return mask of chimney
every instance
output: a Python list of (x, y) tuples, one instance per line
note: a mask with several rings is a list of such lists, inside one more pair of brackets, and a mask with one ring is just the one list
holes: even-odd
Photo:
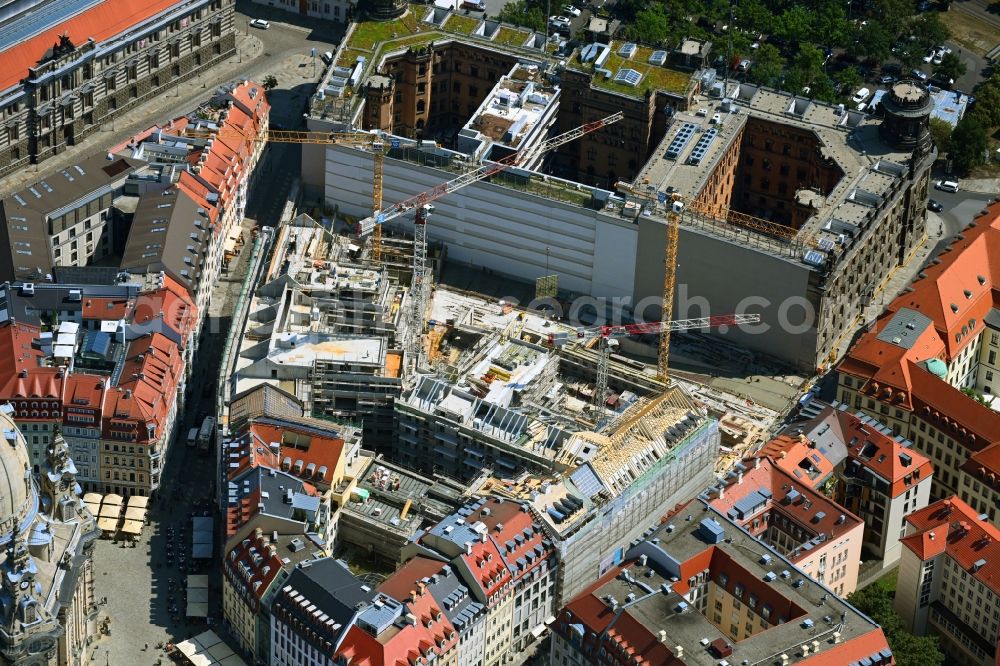
[[(682, 645), (677, 645), (674, 649), (674, 656), (678, 659), (682, 659), (684, 655), (684, 649)], [(660, 633), (665, 633), (664, 631)]]
[(725, 490), (725, 486), (722, 482), (718, 487), (718, 495), (719, 499), (723, 499), (724, 498)]
[(743, 473), (741, 470), (737, 472), (737, 485), (741, 485), (743, 481)]
[(760, 463), (760, 458), (755, 456), (754, 461), (754, 469), (759, 469)]

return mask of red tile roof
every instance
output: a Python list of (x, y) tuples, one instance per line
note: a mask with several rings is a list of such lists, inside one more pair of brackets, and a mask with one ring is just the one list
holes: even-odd
[(28, 76), (28, 72), (59, 40), (61, 35), (67, 35), (74, 44), (82, 46), (90, 37), (99, 43), (120, 34), (176, 4), (175, 0), (106, 0), (31, 38), (16, 44), (0, 53), (0, 59), (4, 64), (0, 71), (0, 90), (4, 90)]
[[(889, 648), (887, 640), (881, 628), (875, 627), (873, 630), (844, 642), (837, 646), (824, 649), (821, 654), (815, 654), (795, 663), (799, 665), (806, 664), (810, 666), (835, 666), (857, 662)], [(894, 656), (890, 664), (896, 664)]]
[(139, 294), (136, 301), (132, 318), (135, 323), (140, 324), (148, 322), (162, 315), (164, 323), (177, 333), (182, 341), (182, 346), (187, 344), (189, 334), (193, 332), (198, 322), (197, 310), (191, 294), (178, 282), (164, 273), (161, 288)]
[(413, 666), (419, 658), (435, 655), (439, 658), (454, 650), (458, 643), (457, 633), (430, 592), (420, 583), (420, 579), (439, 572), (444, 563), (424, 558), (416, 558), (399, 569), (379, 587), (379, 591), (403, 603), (405, 607), (403, 614), (411, 614), (416, 620), (415, 624), (393, 625), (377, 636), (373, 636), (356, 626), (352, 626), (335, 655), (344, 657), (351, 666)]
[[(282, 421), (280, 425), (250, 421), (245, 430), (237, 440), (241, 446), (238, 467), (229, 468), (229, 477), (234, 478), (250, 467), (262, 465), (282, 470), (300, 478), (311, 480), (330, 485), (335, 471), (341, 460), (345, 442), (341, 437), (321, 436), (303, 424), (297, 424), (292, 421)], [(269, 447), (272, 442), (279, 443), (279, 452), (276, 456)], [(327, 468), (323, 479), (315, 477), (322, 468)], [(313, 473), (309, 473), (311, 464)], [(291, 464), (285, 465), (286, 459)]]
[[(541, 565), (551, 552), (546, 548), (543, 556), (534, 558), (532, 562), (521, 568), (517, 560), (527, 561), (525, 555), (540, 545), (545, 537), (544, 533), (535, 523), (530, 513), (522, 509), (522, 505), (516, 502), (502, 500), (498, 498), (493, 498), (486, 501), (482, 508), (466, 517), (468, 523), (482, 522), (487, 526), (489, 537), (496, 545), (515, 580), (519, 580)], [(506, 545), (512, 541), (513, 550), (508, 550)], [(517, 543), (517, 537), (522, 537), (523, 543)], [(488, 509), (488, 514), (483, 512), (483, 508)], [(526, 537), (525, 533), (530, 533), (531, 537)]]
[(276, 552), (272, 553), (269, 541), (266, 537), (252, 534), (244, 540), (236, 543), (224, 557), (223, 564), (224, 575), (235, 588), (242, 591), (239, 597), (254, 613), (258, 612), (263, 595), (282, 569), (282, 561)]
[[(982, 406), (925, 369), (921, 364), (931, 359), (938, 359), (948, 362), (974, 340), (991, 308), (1000, 306), (1000, 297), (994, 288), (1000, 289), (1000, 205), (994, 204), (940, 256), (940, 262), (926, 267), (923, 278), (914, 282), (909, 290), (893, 300), (871, 330), (861, 336), (838, 367), (839, 372), (862, 380), (861, 393), (906, 410), (921, 410), (923, 418), (933, 418), (935, 414), (966, 440), (969, 449), (977, 450), (1000, 439), (1000, 414)], [(909, 310), (930, 317), (932, 323), (907, 346), (878, 338), (898, 313), (905, 318)]]
[[(761, 511), (779, 514), (801, 528), (804, 533), (802, 543), (821, 533), (826, 533), (833, 541), (854, 529), (863, 527), (862, 520), (832, 500), (783, 470), (773, 465), (770, 459), (764, 457), (756, 468), (751, 466), (743, 475), (742, 483), (732, 480), (725, 489), (723, 497), (709, 500), (710, 505), (721, 513), (728, 514), (743, 499), (762, 489), (771, 496)], [(757, 536), (766, 532), (769, 523), (762, 523), (756, 530), (752, 526), (752, 517), (739, 518), (734, 514), (729, 517)], [(793, 551), (786, 556), (794, 562), (807, 556), (813, 551), (807, 551), (797, 554)], [(772, 518), (769, 524), (777, 525), (776, 519)], [(791, 500), (794, 492), (797, 497)]]
[[(986, 519), (981, 521), (978, 512), (956, 496), (933, 503), (907, 516), (905, 521), (916, 530), (902, 539), (901, 543), (924, 561), (945, 553), (971, 576), (990, 589), (995, 594), (1000, 594), (1000, 569), (997, 565), (1000, 560), (1000, 530)], [(986, 565), (973, 572), (973, 564), (980, 560), (985, 560)]]
[[(849, 459), (874, 472), (891, 484), (890, 496), (895, 497), (904, 493), (921, 480), (933, 475), (933, 467), (928, 458), (921, 453), (877, 429), (873, 424), (863, 422), (858, 415), (843, 409), (828, 406), (804, 428), (801, 435), (780, 435), (763, 446), (756, 455), (769, 458), (779, 467), (789, 473), (801, 472), (797, 480), (815, 488), (826, 480), (841, 460), (831, 460), (809, 440), (809, 436), (822, 426), (834, 428), (835, 437), (845, 446)], [(815, 470), (807, 475), (806, 470)]]

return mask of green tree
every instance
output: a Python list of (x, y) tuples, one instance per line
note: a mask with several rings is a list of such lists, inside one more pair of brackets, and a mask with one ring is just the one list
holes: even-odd
[(781, 15), (777, 17), (772, 30), (775, 35), (790, 42), (801, 40), (812, 34), (812, 16), (810, 11), (801, 5), (793, 5), (784, 11)]
[(736, 24), (729, 27), (731, 31), (735, 29), (737, 25), (753, 32), (761, 32), (770, 31), (775, 24), (775, 17), (767, 5), (757, 0), (747, 0), (737, 5), (735, 14)]
[(882, 579), (849, 595), (847, 600), (881, 626), (897, 663), (908, 666), (940, 666), (944, 661), (944, 656), (940, 651), (937, 638), (933, 636), (919, 637), (908, 632), (903, 626), (893, 607), (894, 591)]
[(626, 33), (631, 40), (650, 45), (658, 45), (668, 39), (671, 33), (671, 22), (661, 5), (654, 4), (638, 12), (635, 22), (626, 28)]
[(972, 113), (977, 116), (981, 123), (987, 127), (994, 128), (1000, 126), (1000, 72), (977, 86), (975, 90), (977, 101)]
[(939, 118), (931, 118), (929, 125), (930, 131), (936, 146), (940, 152), (945, 152), (948, 150), (953, 129), (951, 124)]
[(856, 67), (850, 66), (837, 73), (834, 78), (843, 87), (842, 94), (845, 96), (851, 96), (864, 82), (863, 78)]
[(915, 13), (915, 4), (914, 0), (877, 0), (875, 14), (884, 25), (891, 31), (895, 32), (894, 36), (898, 36), (901, 32), (907, 21)]
[[(785, 61), (777, 47), (768, 43), (764, 43), (757, 49), (749, 75), (750, 80), (755, 83), (768, 86), (774, 86), (778, 84), (785, 66)], [(798, 92), (797, 89), (790, 92)]]
[(960, 120), (952, 133), (948, 152), (955, 166), (962, 172), (967, 172), (972, 168), (984, 163), (989, 144), (987, 131), (980, 120), (973, 114), (968, 114)]
[(500, 21), (534, 29), (535, 30), (544, 32), (547, 28), (547, 19), (543, 7), (530, 3), (525, 0), (516, 0), (505, 5), (498, 17)]
[(915, 42), (925, 50), (931, 48), (938, 46), (948, 39), (949, 33), (948, 29), (940, 20), (937, 13), (925, 13), (913, 20), (910, 30), (911, 34), (915, 36)]
[(938, 76), (957, 80), (967, 72), (967, 65), (954, 53), (946, 53), (943, 57), (940, 65), (936, 66), (934, 72)]
[(848, 52), (857, 57), (880, 61), (884, 61), (890, 57), (893, 37), (880, 22), (871, 21), (859, 31), (857, 41), (848, 47)]
[(273, 75), (267, 75), (264, 79), (262, 85), (265, 91), (270, 91), (278, 86), (278, 82), (277, 78)]
[(817, 77), (821, 74), (826, 55), (818, 48), (810, 44), (801, 44), (797, 55), (794, 60), (793, 69), (803, 85), (809, 85)]
[(846, 2), (829, 1), (819, 5), (813, 12), (811, 42), (818, 44), (822, 44), (830, 46), (841, 46), (849, 41), (849, 35), (853, 35), (854, 27), (846, 18), (845, 8)]

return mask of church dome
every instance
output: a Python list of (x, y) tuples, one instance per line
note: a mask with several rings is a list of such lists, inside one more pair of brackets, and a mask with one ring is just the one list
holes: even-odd
[(22, 435), (7, 412), (0, 410), (0, 429), (2, 433), (0, 440), (0, 541), (6, 540), (15, 527), (21, 525), (35, 502), (35, 496), (30, 481), (30, 461), (26, 445)]

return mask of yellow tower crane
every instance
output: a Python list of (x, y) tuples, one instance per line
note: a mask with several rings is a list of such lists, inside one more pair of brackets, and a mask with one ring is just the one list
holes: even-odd
[[(378, 131), (330, 132), (269, 129), (266, 133), (260, 136), (248, 136), (238, 130), (225, 128), (215, 131), (194, 129), (185, 131), (187, 137), (209, 139), (217, 138), (225, 140), (286, 143), (327, 145), (340, 144), (367, 151), (373, 155), (373, 166), (372, 217), (378, 216), (382, 205), (382, 192), (385, 145), (382, 134)], [(377, 226), (372, 235), (372, 245), (371, 260), (378, 265), (381, 261), (381, 250), (382, 233), (381, 226)]]

